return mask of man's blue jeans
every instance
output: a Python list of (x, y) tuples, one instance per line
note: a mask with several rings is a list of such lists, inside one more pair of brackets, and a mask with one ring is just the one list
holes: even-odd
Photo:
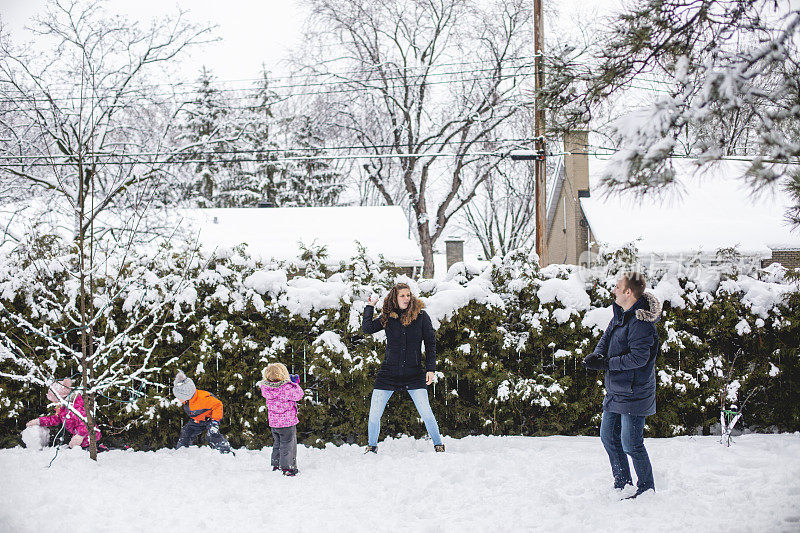
[(651, 489), (655, 490), (651, 464), (643, 440), (643, 431), (646, 417), (642, 416), (620, 414), (604, 411), (600, 429), (601, 439), (610, 459), (615, 488), (623, 488), (628, 484), (632, 484), (631, 474), (626, 454), (631, 457), (637, 477), (637, 492), (641, 492)]
[[(393, 392), (392, 390), (373, 389), (368, 424), (368, 444), (371, 446), (377, 446), (380, 429), (380, 421), (386, 405)], [(427, 391), (426, 388), (408, 390), (417, 410), (425, 425), (434, 445), (440, 445), (442, 442), (437, 423), (429, 403)]]

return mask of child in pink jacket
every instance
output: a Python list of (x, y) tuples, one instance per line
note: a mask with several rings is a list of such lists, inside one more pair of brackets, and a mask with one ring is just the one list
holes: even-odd
[[(46, 398), (57, 405), (55, 415), (40, 417), (27, 422), (26, 426), (40, 425), (44, 427), (64, 425), (65, 429), (72, 434), (68, 447), (72, 448), (79, 445), (84, 448), (89, 448), (89, 432), (85, 421), (86, 414), (82, 394), (76, 394), (72, 400), (68, 399), (72, 393), (72, 381), (69, 377), (52, 383), (48, 389)], [(101, 432), (95, 428), (97, 442), (101, 437)], [(70, 403), (71, 410), (64, 402)], [(74, 412), (79, 412), (80, 416)]]
[(285, 365), (281, 363), (271, 363), (261, 372), (265, 381), (259, 382), (262, 395), (266, 400), (269, 423), (274, 440), (271, 462), (274, 471), (280, 469), (287, 476), (295, 476), (298, 472), (296, 461), (297, 440), (296, 427), (299, 421), (297, 415), (297, 402), (303, 398), (305, 392), (299, 385), (299, 376), (295, 375), (290, 376)]

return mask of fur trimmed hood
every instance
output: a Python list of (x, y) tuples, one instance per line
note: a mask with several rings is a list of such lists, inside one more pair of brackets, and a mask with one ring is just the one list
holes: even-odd
[(650, 322), (655, 322), (660, 318), (662, 309), (660, 301), (650, 292), (645, 292), (642, 297), (645, 299), (648, 305), (648, 309), (640, 308), (635, 311), (635, 317), (640, 320)]
[[(409, 308), (403, 309), (405, 310), (391, 311), (388, 315), (389, 317), (395, 319), (399, 319), (404, 316), (408, 311), (409, 313)], [(424, 308), (424, 303), (422, 303), (421, 307), (417, 310), (417, 315), (421, 309)]]

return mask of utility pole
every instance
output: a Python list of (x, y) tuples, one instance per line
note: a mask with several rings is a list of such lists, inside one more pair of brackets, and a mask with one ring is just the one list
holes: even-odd
[(537, 93), (534, 112), (535, 128), (535, 149), (540, 156), (534, 161), (535, 189), (535, 223), (536, 231), (535, 250), (542, 266), (547, 265), (547, 255), (545, 234), (546, 190), (545, 137), (545, 115), (539, 94), (544, 85), (544, 63), (543, 59), (544, 43), (544, 37), (542, 7), (542, 0), (534, 0), (534, 49), (535, 53), (534, 62), (535, 89)]

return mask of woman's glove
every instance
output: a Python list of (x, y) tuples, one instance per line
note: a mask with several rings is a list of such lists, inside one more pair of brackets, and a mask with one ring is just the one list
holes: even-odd
[(291, 382), (298, 384), (299, 384), (300, 378), (298, 374), (291, 374), (290, 377)]

